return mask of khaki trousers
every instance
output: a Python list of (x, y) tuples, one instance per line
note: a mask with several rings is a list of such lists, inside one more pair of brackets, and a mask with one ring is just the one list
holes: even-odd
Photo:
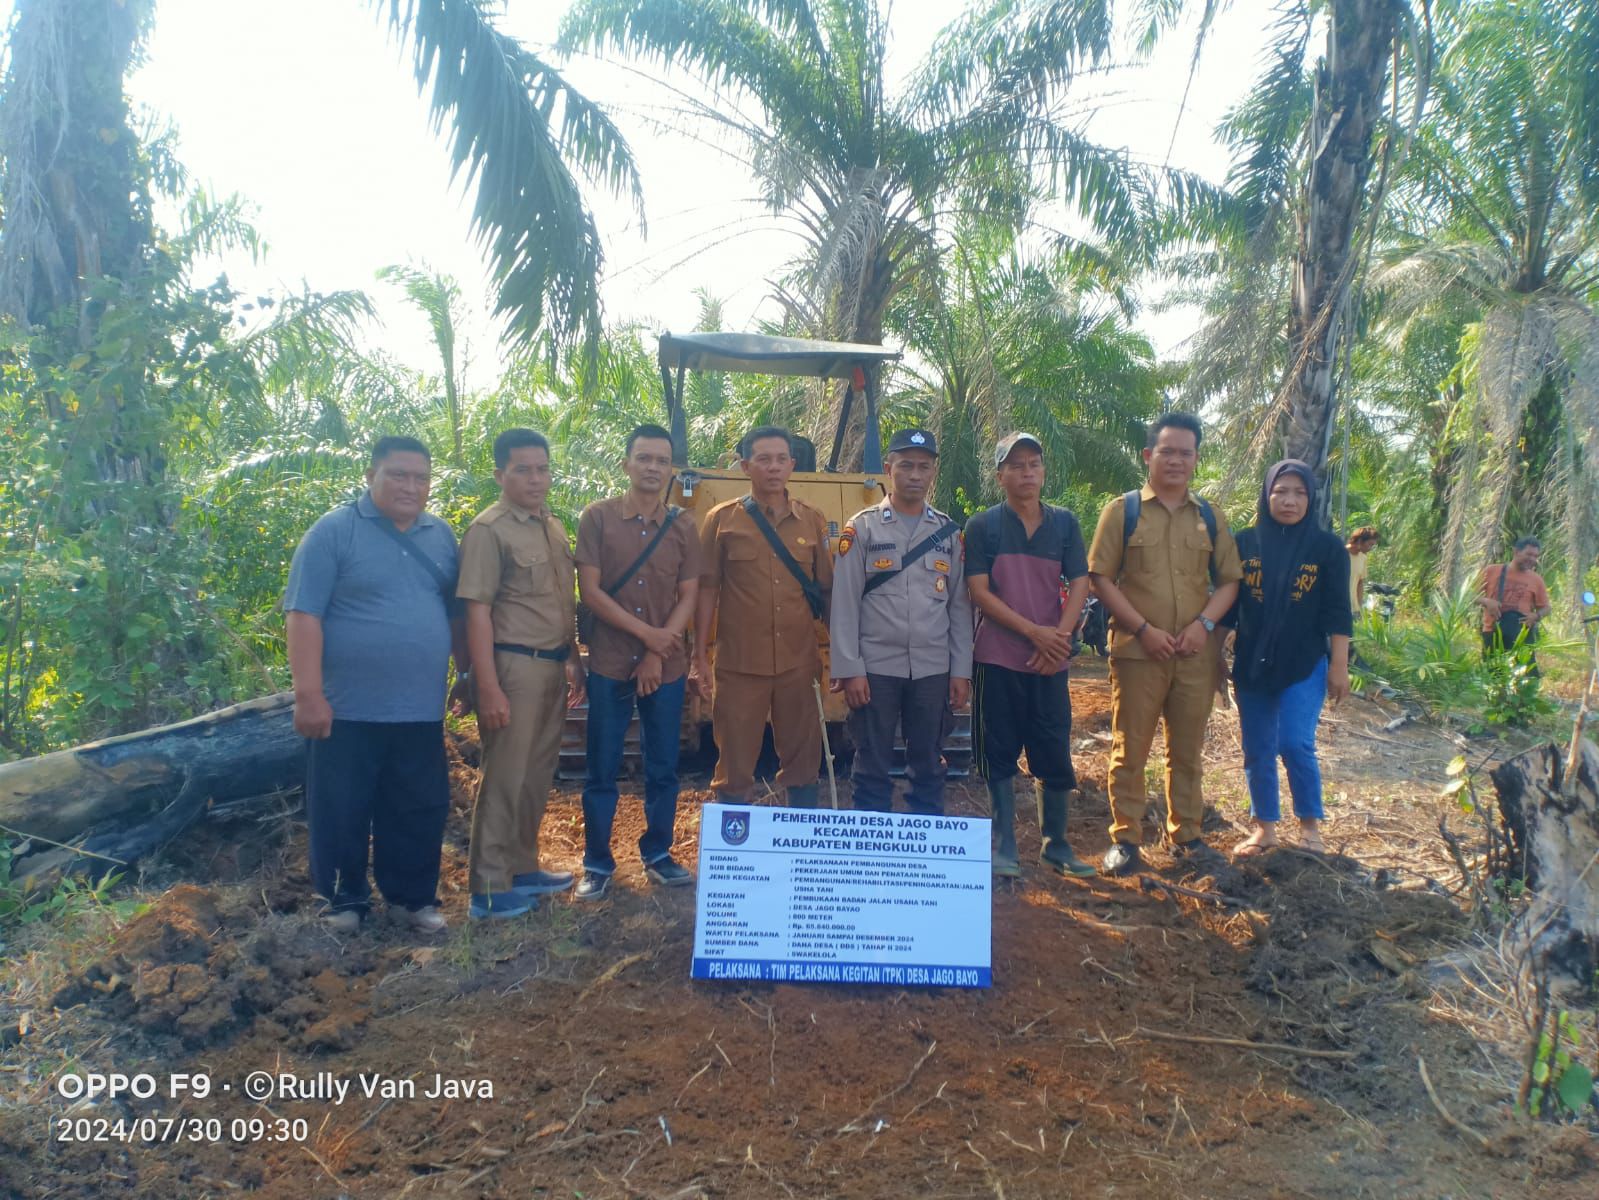
[(1207, 639), (1205, 650), (1190, 659), (1153, 660), (1112, 658), (1110, 665), (1113, 740), (1109, 763), (1108, 787), (1113, 820), (1110, 829), (1112, 840), (1137, 846), (1142, 842), (1142, 820), (1147, 807), (1145, 768), (1157, 723), (1165, 720), (1167, 835), (1176, 844), (1200, 838), (1203, 809), (1203, 745), (1214, 696), (1217, 645), (1214, 639)]
[(769, 719), (780, 764), (777, 785), (787, 788), (816, 784), (821, 766), (822, 740), (813, 685), (820, 676), (819, 662), (773, 676), (752, 675), (716, 668), (714, 681), (713, 728), (719, 756), (711, 787), (718, 794), (738, 801), (749, 798), (766, 725)]
[(566, 683), (564, 663), (496, 650), (495, 665), (499, 682), (510, 703), (510, 722), (504, 729), (482, 732), (481, 777), (472, 819), (469, 859), (470, 890), (473, 895), (510, 891), (514, 876), (539, 870), (538, 836), (559, 755), (565, 712)]

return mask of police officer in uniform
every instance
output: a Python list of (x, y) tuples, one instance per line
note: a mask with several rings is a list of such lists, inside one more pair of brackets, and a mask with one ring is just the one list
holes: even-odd
[(830, 629), (832, 690), (842, 691), (851, 709), (848, 728), (856, 749), (852, 778), (855, 807), (888, 812), (892, 808), (893, 784), (889, 774), (896, 733), (902, 728), (906, 744), (909, 810), (922, 814), (942, 814), (946, 771), (941, 752), (952, 710), (968, 702), (971, 689), (973, 625), (958, 524), (926, 502), (937, 468), (937, 443), (932, 432), (906, 428), (891, 435), (886, 460), (892, 491), (881, 503), (857, 513), (841, 531), (837, 548)]

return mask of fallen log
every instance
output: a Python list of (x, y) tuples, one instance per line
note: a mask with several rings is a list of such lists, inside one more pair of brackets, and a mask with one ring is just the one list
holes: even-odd
[(1536, 747), (1492, 769), (1500, 816), (1518, 853), (1515, 874), (1524, 879), (1532, 898), (1525, 919), (1525, 942), (1536, 966), (1556, 972), (1585, 989), (1591, 988), (1599, 961), (1599, 748), (1583, 739), (1580, 761), (1567, 771), (1566, 749), (1552, 744)]
[(19, 857), (12, 871), (17, 878), (41, 880), (67, 869), (128, 865), (166, 842), (203, 814), (209, 804), (243, 799), (303, 787), (306, 744), (292, 726), (292, 693), (282, 693), (211, 712), (184, 722), (156, 727), (0, 766), (0, 837), (28, 840), (30, 852)]

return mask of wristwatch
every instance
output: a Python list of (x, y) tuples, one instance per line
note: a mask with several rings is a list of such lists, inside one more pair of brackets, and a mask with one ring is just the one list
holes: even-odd
[(1207, 634), (1214, 633), (1216, 626), (1216, 622), (1208, 618), (1201, 613), (1196, 619), (1202, 624)]

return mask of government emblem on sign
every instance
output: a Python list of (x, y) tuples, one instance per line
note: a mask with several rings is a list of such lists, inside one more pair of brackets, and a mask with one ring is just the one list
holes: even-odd
[(750, 813), (741, 809), (722, 813), (721, 831), (722, 839), (726, 845), (737, 846), (745, 843), (750, 833)]

